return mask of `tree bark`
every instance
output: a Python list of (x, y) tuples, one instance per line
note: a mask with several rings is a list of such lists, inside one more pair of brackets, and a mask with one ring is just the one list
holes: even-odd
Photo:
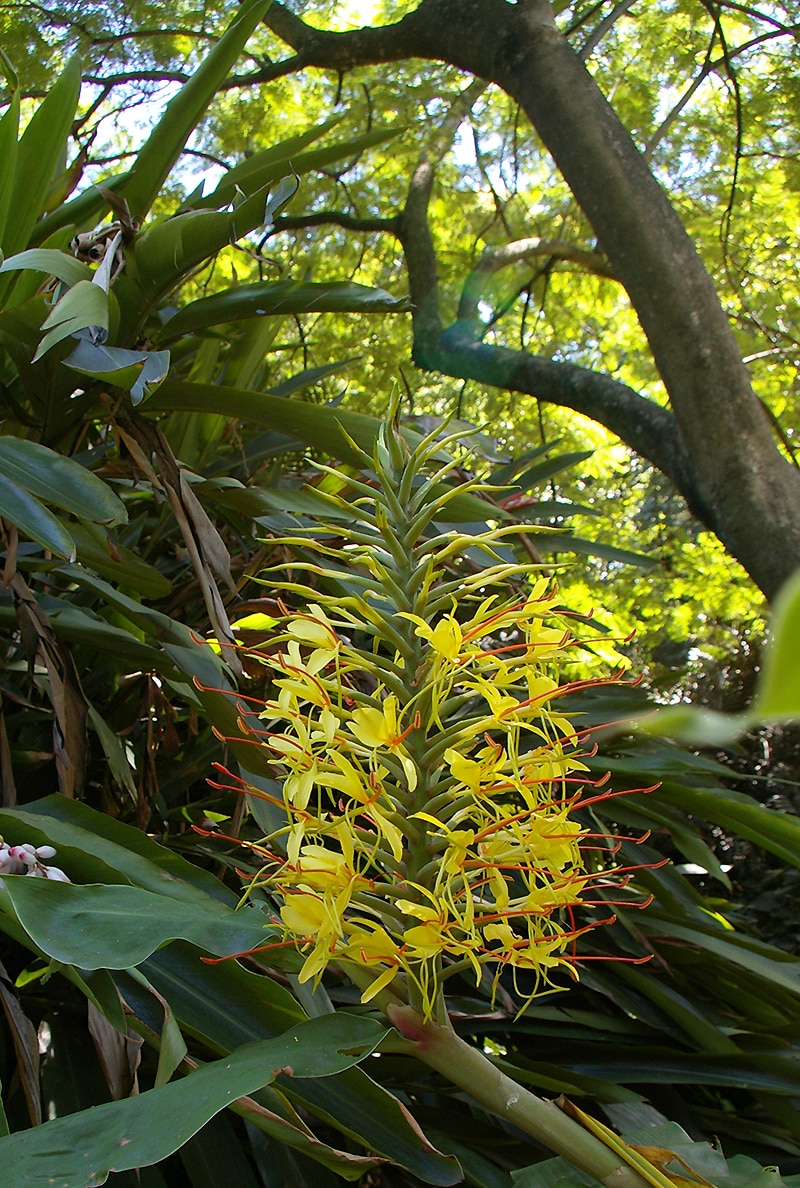
[[(597, 419), (612, 427), (625, 420), (623, 438), (671, 476), (692, 507), (770, 599), (800, 562), (800, 474), (779, 452), (713, 285), (693, 244), (641, 154), (575, 52), (556, 28), (548, 0), (422, 0), (418, 8), (394, 25), (339, 34), (315, 30), (275, 3), (266, 20), (296, 51), (292, 67), (310, 65), (343, 70), (353, 66), (416, 57), (441, 60), (501, 86), (525, 111), (592, 225), (608, 263), (630, 296), (667, 390), (674, 416), (667, 422), (655, 404), (633, 394), (615, 402), (605, 403), (601, 384), (570, 378), (573, 400), (557, 400), (588, 411), (593, 401), (604, 407)], [(489, 362), (488, 350), (465, 336), (437, 332), (438, 315), (429, 306), (415, 318), (416, 355), (419, 363), (549, 398), (546, 360)], [(426, 287), (424, 268), (431, 268), (426, 245), (414, 240), (422, 224), (412, 217), (414, 181), (399, 233), (414, 271), (421, 293)], [(424, 191), (431, 165), (420, 162), (414, 182)], [(657, 441), (659, 427), (665, 431), (662, 449)], [(436, 283), (428, 276), (428, 299)]]

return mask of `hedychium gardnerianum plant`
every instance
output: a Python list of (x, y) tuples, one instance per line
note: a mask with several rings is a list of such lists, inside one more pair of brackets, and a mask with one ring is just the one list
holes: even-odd
[[(558, 975), (576, 978), (576, 939), (605, 920), (592, 918), (595, 907), (608, 908), (610, 887), (625, 888), (631, 873), (599, 860), (600, 851), (615, 852), (611, 839), (590, 833), (574, 814), (608, 792), (582, 793), (581, 733), (558, 708), (558, 699), (573, 683), (559, 683), (559, 669), (572, 662), (577, 642), (556, 607), (556, 587), (541, 565), (507, 563), (496, 550), (503, 537), (519, 528), (496, 527), (474, 536), (436, 528), (451, 500), (480, 486), (475, 480), (451, 486), (447, 480), (460, 463), (447, 453), (460, 439), (429, 436), (411, 449), (391, 416), (383, 426), (372, 458), (361, 451), (365, 474), (360, 479), (321, 465), (330, 520), (283, 541), (306, 557), (295, 564), (316, 586), (280, 579), (274, 585), (304, 602), (303, 610), (289, 610), (269, 650), (253, 653), (271, 672), (274, 696), (243, 713), (241, 725), (266, 752), (283, 782), (276, 830), (250, 847), (261, 866), (249, 888), (261, 887), (276, 901), (286, 940), (304, 955), (299, 981), (319, 980), (329, 965), (344, 971), (361, 991), (361, 1000), (381, 1007), (400, 1035), (393, 1049), (412, 1053), (480, 1103), (605, 1183), (630, 1188), (646, 1183), (632, 1167), (552, 1103), (533, 1096), (457, 1035), (448, 1018), (445, 987), (455, 975), (473, 976), (494, 995), (501, 978), (511, 982), (524, 1010), (533, 997), (554, 988)], [(477, 548), (489, 566), (464, 565), (464, 554)]]

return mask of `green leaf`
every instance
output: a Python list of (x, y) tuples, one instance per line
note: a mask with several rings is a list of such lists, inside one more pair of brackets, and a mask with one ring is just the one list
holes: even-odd
[(287, 1076), (326, 1077), (352, 1066), (374, 1049), (386, 1034), (386, 1028), (367, 1018), (338, 1013), (303, 1023), (280, 1037), (250, 1045), (225, 1058), (202, 1068), (183, 1079), (125, 1100), (109, 1103), (0, 1139), (0, 1160), (15, 1168), (14, 1181), (18, 1188), (38, 1188), (45, 1183), (57, 1188), (94, 1188), (105, 1183), (110, 1173), (148, 1166), (172, 1154), (212, 1117), (235, 1100), (273, 1082), (281, 1071)]
[(119, 191), (128, 203), (132, 217), (141, 221), (149, 211), (165, 180), (183, 150), (188, 139), (269, 7), (272, 0), (247, 0), (239, 8), (236, 15), (200, 66), (169, 103), (149, 138), (138, 154), (136, 162)]
[(0, 515), (14, 524), (23, 535), (35, 541), (47, 550), (68, 560), (74, 560), (76, 553), (75, 541), (63, 523), (36, 498), (0, 472)]
[(69, 580), (95, 592), (110, 606), (117, 608), (129, 621), (142, 629), (159, 644), (169, 661), (186, 676), (188, 688), (181, 695), (190, 698), (194, 696), (219, 734), (226, 739), (234, 755), (250, 768), (261, 774), (269, 774), (270, 767), (261, 750), (244, 741), (238, 725), (238, 715), (230, 673), (224, 663), (209, 647), (199, 643), (189, 627), (152, 608), (140, 603), (110, 585), (95, 574), (77, 565), (59, 566), (59, 571)]
[(593, 456), (594, 450), (586, 450), (563, 453), (547, 459), (528, 469), (510, 484), (514, 487), (526, 491), (541, 485), (553, 476), (573, 467)]
[(159, 342), (168, 342), (207, 327), (259, 316), (329, 312), (360, 312), (371, 313), (404, 312), (409, 308), (406, 298), (394, 298), (385, 291), (350, 282), (313, 282), (284, 281), (272, 283), (266, 282), (242, 285), (193, 302), (170, 319), (157, 337)]
[(125, 506), (111, 488), (99, 477), (72, 459), (33, 441), (20, 438), (0, 437), (0, 472), (30, 493), (45, 501), (95, 523), (117, 525), (127, 522), (127, 512)]
[(75, 227), (91, 227), (93, 223), (98, 222), (109, 209), (109, 203), (102, 191), (106, 190), (114, 192), (120, 190), (129, 176), (127, 172), (103, 179), (102, 187), (90, 186), (76, 197), (60, 205), (54, 210), (43, 217), (33, 230), (30, 239), (31, 244), (42, 244), (50, 242), (61, 229)]
[[(20, 107), (19, 94), (15, 91), (11, 98), (7, 109), (0, 120), (0, 246), (4, 241), (4, 236), (15, 180), (18, 149), (18, 138)], [(0, 262), (3, 257), (0, 252)]]
[(167, 597), (172, 590), (172, 583), (162, 573), (124, 546), (116, 544), (111, 548), (107, 534), (98, 526), (86, 522), (71, 525), (71, 531), (76, 547), (78, 560), (88, 568), (125, 589), (131, 590), (143, 597), (155, 600)]
[(199, 907), (214, 916), (220, 903), (228, 910), (236, 905), (238, 898), (215, 877), (158, 844), (142, 832), (76, 801), (56, 794), (16, 809), (0, 810), (0, 835), (20, 843), (34, 837), (37, 844), (51, 843), (58, 849), (59, 859), (69, 863), (71, 876), (86, 883), (131, 884), (172, 899)]
[(643, 569), (648, 569), (657, 564), (656, 560), (640, 553), (595, 541), (588, 540), (575, 536), (569, 532), (560, 533), (543, 530), (531, 535), (539, 551), (551, 553), (574, 552), (594, 556), (598, 556), (606, 560), (631, 564)]
[(270, 942), (265, 917), (257, 909), (230, 910), (210, 899), (206, 905), (183, 902), (134, 886), (79, 885), (8, 875), (0, 892), (0, 903), (9, 901), (18, 920), (34, 944), (54, 960), (84, 969), (120, 969), (138, 965), (165, 943), (182, 938), (217, 956), (228, 956)]
[(24, 270), (42, 272), (55, 277), (69, 286), (73, 286), (84, 280), (91, 280), (92, 270), (87, 264), (64, 252), (50, 248), (31, 248), (6, 259), (0, 267), (0, 273)]
[(42, 358), (52, 347), (66, 338), (74, 335), (83, 330), (96, 327), (100, 331), (108, 329), (109, 319), (109, 295), (100, 287), (87, 280), (81, 280), (64, 294), (52, 309), (41, 329), (48, 331), (42, 339), (32, 361), (35, 362)]
[(345, 142), (339, 142), (302, 153), (292, 151), (290, 141), (284, 146), (279, 145), (242, 162), (226, 175), (212, 194), (193, 203), (194, 208), (222, 208), (234, 202), (240, 192), (250, 196), (289, 172), (302, 176), (309, 171), (325, 168), (340, 161), (358, 157), (366, 149), (389, 141), (403, 132), (404, 126), (385, 128), (377, 128)]
[(79, 97), (81, 80), (81, 67), (78, 57), (71, 57), (61, 75), (32, 116), (20, 141), (13, 189), (4, 239), (5, 250), (12, 254), (27, 246), (31, 233), (43, 209), (52, 180), (58, 168), (75, 115)]
[(198, 194), (192, 196), (184, 202), (178, 213), (191, 209), (210, 208), (217, 209), (234, 201), (238, 192), (247, 192), (261, 187), (247, 180), (265, 166), (276, 164), (275, 177), (290, 171), (297, 174), (295, 162), (299, 153), (341, 121), (343, 117), (340, 113), (298, 134), (258, 151), (242, 160), (228, 172), (212, 194), (204, 197)]
[(107, 384), (130, 391), (134, 407), (158, 388), (168, 373), (171, 354), (167, 351), (150, 352), (129, 350), (90, 342), (82, 339), (71, 354), (64, 360), (64, 364), (83, 374)]
[(115, 283), (115, 293), (120, 303), (121, 325), (131, 327), (132, 333), (136, 334), (142, 318), (147, 315), (158, 300), (173, 289), (176, 283), (227, 245), (235, 242), (250, 231), (263, 224), (267, 208), (268, 196), (265, 191), (256, 194), (231, 212), (195, 211), (175, 216), (151, 225), (135, 241), (128, 259), (128, 266)]
[(786, 721), (800, 718), (800, 607), (800, 571), (783, 586), (775, 602), (771, 622), (771, 641), (765, 653), (755, 699), (749, 712), (751, 719), (763, 722)]
[(135, 803), (138, 792), (133, 770), (125, 752), (124, 744), (117, 734), (108, 724), (95, 707), (89, 704), (87, 708), (91, 724), (98, 736), (112, 776), (116, 783), (125, 788)]
[(675, 738), (691, 745), (704, 746), (726, 746), (755, 726), (764, 723), (779, 723), (800, 720), (800, 666), (798, 662), (798, 641), (800, 637), (800, 570), (782, 588), (775, 602), (771, 625), (771, 636), (766, 647), (755, 697), (747, 711), (739, 714), (725, 714), (688, 705), (671, 706), (660, 711), (653, 717), (636, 724), (643, 732)]
[[(143, 967), (148, 978), (169, 1001), (183, 1025), (215, 1047), (230, 1049), (293, 1025), (301, 1012), (297, 1003), (283, 986), (268, 978), (250, 972), (237, 963), (198, 966), (195, 952), (180, 942), (156, 952)], [(318, 1115), (381, 1156), (406, 1167), (424, 1183), (448, 1185), (461, 1181), (457, 1161), (433, 1148), (407, 1110), (393, 1095), (370, 1079), (362, 1068), (353, 1068), (323, 1082), (297, 1077), (283, 1087), (301, 1107)], [(127, 986), (122, 989), (127, 1000)]]

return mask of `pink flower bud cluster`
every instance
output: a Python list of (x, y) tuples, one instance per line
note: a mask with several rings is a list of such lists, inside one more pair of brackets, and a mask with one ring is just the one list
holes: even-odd
[(68, 883), (72, 880), (58, 867), (45, 865), (45, 860), (55, 857), (56, 851), (52, 846), (46, 845), (35, 847), (29, 844), (10, 846), (0, 838), (0, 875), (24, 875)]

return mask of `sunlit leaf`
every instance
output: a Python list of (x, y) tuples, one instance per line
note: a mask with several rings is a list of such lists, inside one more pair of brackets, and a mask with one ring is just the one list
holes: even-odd
[(119, 191), (129, 204), (132, 216), (140, 220), (149, 210), (164, 181), (181, 153), (190, 135), (268, 8), (272, 0), (247, 0), (239, 8), (233, 20), (199, 67), (173, 98), (145, 144), (139, 152), (134, 166)]
[(12, 195), (3, 243), (6, 253), (11, 254), (27, 246), (30, 234), (44, 206), (48, 191), (62, 155), (65, 142), (74, 118), (79, 96), (81, 80), (81, 67), (78, 57), (71, 57), (61, 75), (32, 116), (20, 140)]
[(208, 326), (266, 315), (296, 314), (328, 312), (359, 312), (372, 313), (403, 312), (409, 308), (405, 298), (395, 298), (381, 289), (375, 289), (351, 282), (317, 282), (283, 281), (273, 283), (265, 282), (239, 286), (191, 303), (167, 322), (159, 336), (159, 341), (168, 342)]

